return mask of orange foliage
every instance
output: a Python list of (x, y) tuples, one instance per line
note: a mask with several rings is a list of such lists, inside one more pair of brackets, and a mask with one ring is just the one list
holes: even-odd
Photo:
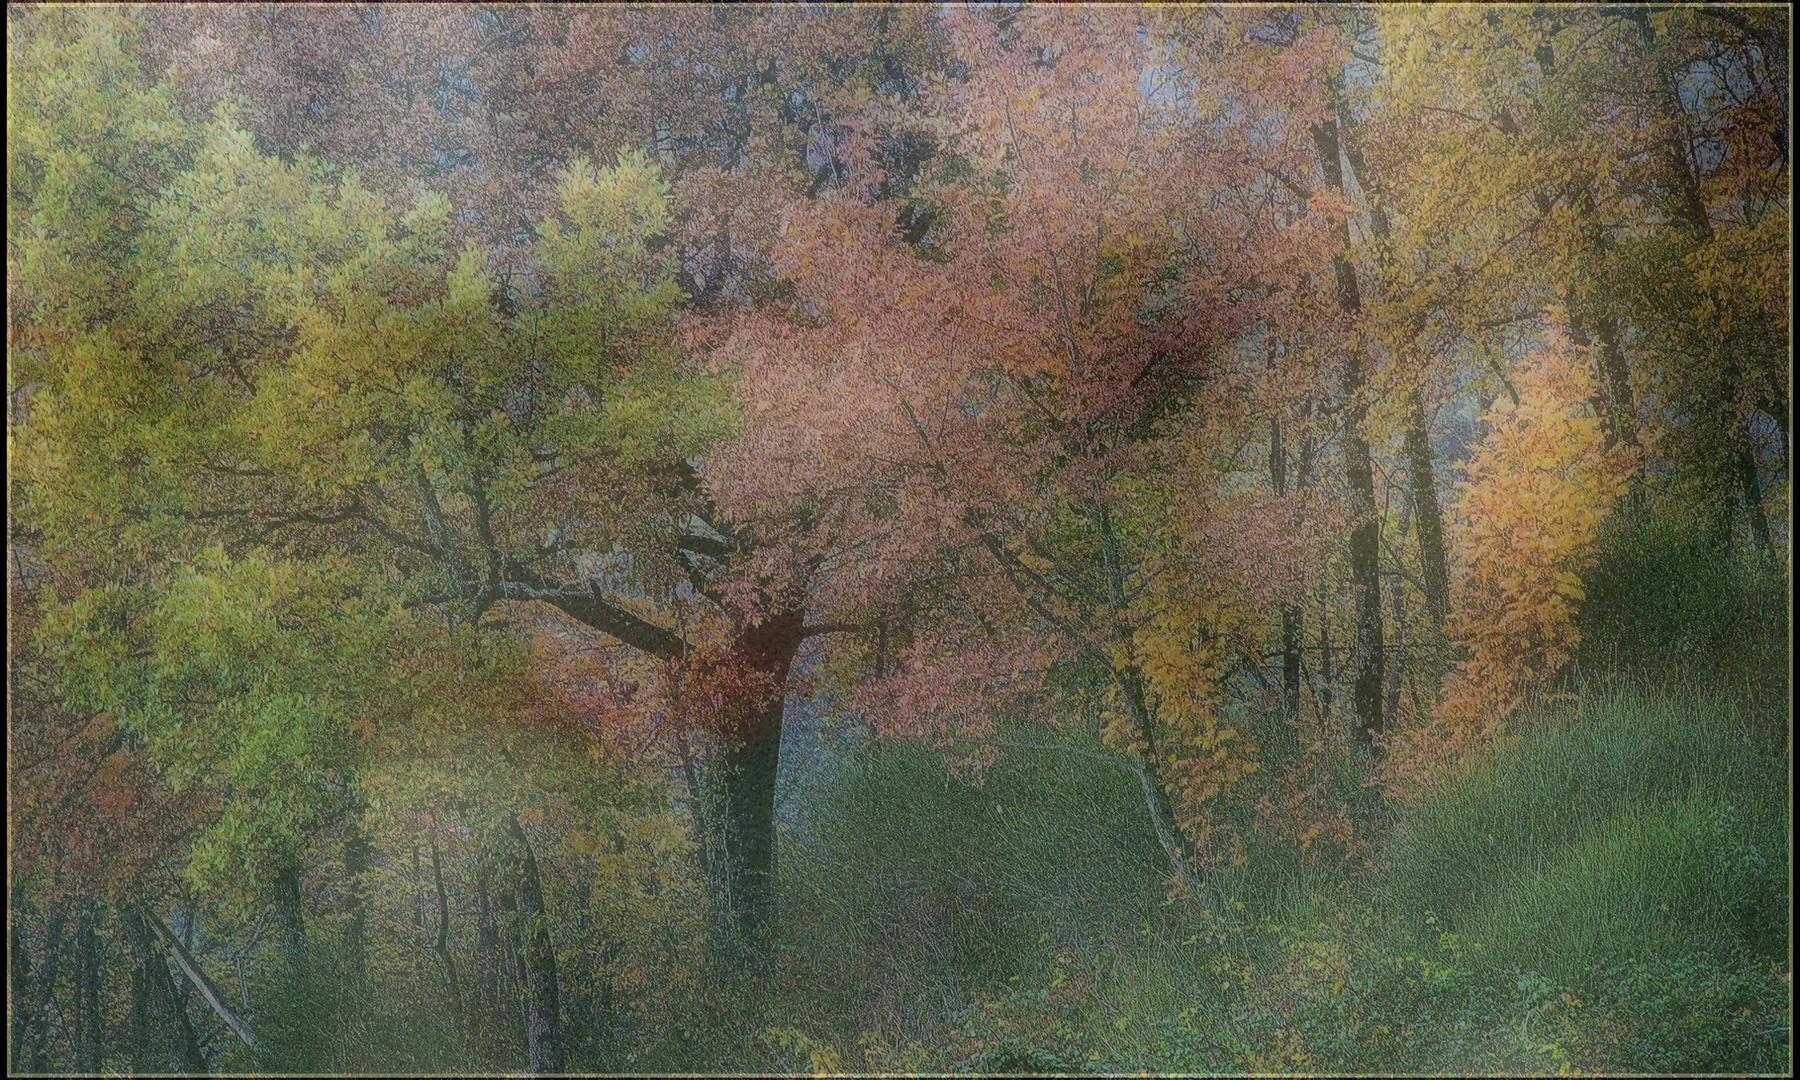
[(1601, 422), (1590, 407), (1596, 392), (1585, 352), (1555, 338), (1526, 365), (1517, 383), (1518, 403), (1503, 397), (1486, 414), (1491, 430), (1469, 464), (1454, 517), (1454, 613), (1447, 629), (1467, 654), (1447, 681), (1438, 711), (1424, 727), (1400, 736), (1391, 777), (1404, 792), (1497, 735), (1508, 717), (1530, 696), (1545, 689), (1581, 640), (1573, 615), (1584, 595), (1580, 576), (1595, 563), (1598, 528), (1637, 465), (1634, 447), (1606, 448)]

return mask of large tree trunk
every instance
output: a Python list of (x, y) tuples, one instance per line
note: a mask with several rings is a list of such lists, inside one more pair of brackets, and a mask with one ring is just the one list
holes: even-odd
[[(515, 982), (513, 968), (516, 951), (511, 948), (507, 933), (496, 914), (496, 903), (491, 897), (488, 866), (484, 860), (478, 864), (475, 883), (478, 916), (477, 945), (476, 1011), (478, 1036), (491, 1061), (496, 1046), (509, 1046), (522, 1042), (522, 1032), (514, 1030), (522, 1022), (519, 1012), (513, 1007)], [(517, 906), (504, 893), (499, 899), (499, 910)]]
[(270, 1032), (273, 1053), (290, 1071), (311, 1071), (322, 1064), (320, 1051), (327, 1044), (323, 1039), (322, 1004), (315, 979), (319, 976), (310, 957), (302, 887), (303, 865), (297, 856), (282, 860), (269, 884), (280, 963), (282, 988), (275, 1006), (277, 1016)]
[(788, 609), (746, 629), (738, 637), (734, 656), (743, 669), (763, 677), (767, 685), (722, 725), (706, 784), (708, 831), (716, 849), (711, 862), (715, 899), (715, 929), (721, 933), (728, 952), (750, 951), (745, 960), (765, 947), (774, 914), (777, 844), (775, 832), (775, 797), (788, 673), (803, 636), (803, 611)]
[(525, 996), (528, 1069), (533, 1074), (562, 1072), (566, 1059), (558, 974), (538, 865), (530, 842), (515, 816), (509, 815), (507, 823), (509, 876), (513, 878), (518, 922), (518, 967)]

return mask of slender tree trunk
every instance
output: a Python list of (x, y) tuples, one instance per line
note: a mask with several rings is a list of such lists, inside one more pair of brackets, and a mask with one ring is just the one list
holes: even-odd
[(562, 1072), (566, 1059), (558, 974), (538, 865), (533, 849), (516, 816), (509, 816), (506, 829), (513, 848), (509, 860), (516, 873), (520, 970), (525, 991), (528, 1068), (534, 1074)]
[(1416, 386), (1410, 391), (1405, 443), (1408, 460), (1412, 519), (1417, 530), (1422, 572), (1422, 582), (1429, 628), (1435, 634), (1441, 634), (1449, 612), (1449, 577), (1441, 507), (1437, 495), (1434, 465), (1422, 392)]
[[(1379, 571), (1380, 522), (1376, 515), (1372, 451), (1364, 430), (1368, 405), (1365, 364), (1361, 350), (1353, 349), (1346, 357), (1340, 379), (1344, 412), (1343, 454), (1354, 522), (1349, 543), (1355, 618), (1351, 650), (1353, 734), (1372, 751), (1383, 730), (1383, 610)], [(1345, 250), (1333, 257), (1339, 309), (1353, 319), (1362, 311), (1357, 271), (1348, 256), (1348, 224), (1341, 229)], [(1326, 183), (1342, 195), (1344, 186), (1336, 121), (1328, 118), (1312, 129)]]
[(154, 947), (146, 914), (135, 902), (120, 907), (121, 926), (133, 959), (132, 1058), (142, 1071), (158, 1072), (166, 1070), (205, 1075), (207, 1070), (196, 1033), (180, 1001), (167, 962), (160, 950)]
[(31, 998), (31, 1023), (25, 1054), (26, 1070), (37, 1073), (50, 1071), (50, 1019), (48, 1007), (52, 1000), (58, 978), (63, 947), (63, 930), (66, 920), (65, 908), (61, 903), (52, 901), (47, 905), (44, 946), (40, 961), (35, 968), (29, 993)]
[(100, 1073), (104, 1054), (101, 1008), (101, 991), (104, 974), (97, 928), (99, 909), (90, 907), (83, 914), (76, 941), (77, 972), (74, 1009), (76, 1064), (78, 1072), (92, 1074)]
[(1320, 674), (1321, 686), (1319, 695), (1322, 719), (1329, 719), (1335, 700), (1334, 652), (1328, 626), (1322, 617), (1320, 623)]
[[(1418, 522), (1426, 608), (1434, 633), (1440, 633), (1449, 613), (1449, 590), (1442, 510), (1437, 497), (1427, 415), (1421, 385), (1416, 381), (1409, 391), (1404, 434), (1411, 488), (1409, 493), (1412, 511)], [(1340, 97), (1334, 103), (1340, 129), (1337, 141), (1367, 199), (1370, 225), (1383, 266), (1391, 265), (1390, 223), (1384, 208), (1385, 194), (1380, 178), (1369, 170), (1351, 127), (1349, 108)], [(1347, 296), (1352, 301), (1345, 308), (1352, 313), (1360, 308), (1360, 295), (1352, 268), (1347, 288), (1340, 280), (1340, 302)], [(1341, 173), (1333, 185), (1342, 191)], [(1416, 346), (1418, 333), (1416, 327), (1410, 344)], [(1328, 146), (1321, 145), (1321, 156), (1329, 150)], [(1419, 379), (1424, 378), (1422, 361)]]
[(22, 908), (15, 901), (9, 931), (9, 993), (11, 1008), (9, 1031), (9, 1073), (17, 1074), (28, 1070), (30, 1061), (35, 1057), (36, 1010), (32, 965), (23, 924), (24, 920)]
[(434, 819), (431, 840), (431, 861), (438, 908), (438, 927), (433, 949), (443, 971), (452, 1006), (452, 1017), (458, 1042), (466, 1048), (468, 1044), (469, 1027), (461, 993), (459, 977), (453, 954), (449, 946), (450, 911), (442, 874), (440, 854), (436, 840), (436, 823)]
[(1115, 672), (1115, 682), (1142, 744), (1136, 771), (1158, 841), (1179, 877), (1198, 896), (1204, 885), (1201, 860), (1181, 828), (1164, 778), (1158, 737), (1140, 674), (1131, 668)]
[[(1392, 640), (1386, 664), (1386, 695), (1384, 703), (1385, 715), (1391, 718), (1397, 713), (1407, 667), (1406, 633), (1408, 624), (1404, 577), (1398, 568), (1388, 577), (1388, 594), (1392, 620)], [(1403, 502), (1399, 521), (1395, 533), (1396, 558), (1401, 543), (1405, 540), (1413, 520), (1411, 501)]]
[[(1290, 721), (1298, 715), (1300, 698), (1302, 623), (1298, 606), (1285, 600), (1281, 605), (1283, 711)], [(1271, 421), (1270, 448), (1270, 471), (1271, 483), (1277, 497), (1284, 496), (1287, 488), (1285, 451), (1281, 422), (1276, 419)]]
[[(366, 875), (371, 860), (372, 846), (357, 825), (351, 824), (343, 843), (343, 912), (347, 916), (343, 932), (344, 955), (341, 976), (337, 981), (336, 1024), (341, 1034), (333, 1051), (338, 1054), (356, 1054), (360, 1051), (363, 1010), (362, 1005), (368, 989)], [(338, 1067), (344, 1071), (354, 1071), (351, 1061), (340, 1061)]]
[(276, 875), (273, 884), (273, 899), (281, 952), (291, 980), (297, 985), (305, 985), (310, 966), (307, 954), (305, 925), (301, 886), (302, 867), (298, 860), (283, 862)]

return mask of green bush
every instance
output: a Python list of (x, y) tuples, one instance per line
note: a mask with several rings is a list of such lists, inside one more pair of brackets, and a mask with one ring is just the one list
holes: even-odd
[(915, 743), (888, 740), (853, 751), (806, 809), (812, 824), (804, 836), (783, 846), (781, 903), (788, 985), (803, 996), (811, 1024), (839, 1031), (874, 1031), (905, 1040), (936, 1036), (979, 992), (1004, 987), (1012, 975), (1042, 969), (1058, 949), (1114, 951), (1150, 916), (1161, 919), (1165, 866), (1131, 774), (1109, 762), (1052, 750), (1013, 750), (974, 784), (950, 773), (941, 752)]

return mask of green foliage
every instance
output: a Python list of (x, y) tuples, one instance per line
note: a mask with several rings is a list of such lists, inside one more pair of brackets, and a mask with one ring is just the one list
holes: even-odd
[[(986, 772), (978, 786), (947, 772), (940, 754), (918, 744), (893, 740), (852, 753), (808, 808), (813, 825), (783, 852), (783, 916), (794, 944), (795, 975), (807, 988), (814, 1020), (850, 1025), (909, 1040), (918, 1037), (975, 992), (1003, 987), (1010, 976), (1043, 962), (1058, 948), (1103, 949), (1143, 918), (1159, 918), (1165, 863), (1130, 772), (1116, 765), (1053, 750), (1016, 750)], [(921, 1014), (917, 1002), (935, 1002), (937, 1007)]]
[(1785, 692), (1789, 657), (1787, 572), (1773, 560), (1741, 549), (1720, 548), (1699, 520), (1684, 520), (1677, 506), (1662, 500), (1633, 512), (1618, 513), (1602, 527), (1599, 561), (1583, 580), (1588, 597), (1577, 615), (1583, 638), (1576, 666), (1597, 676), (1616, 670), (1647, 674), (1671, 683), (1747, 676), (1764, 695), (1775, 699)]

